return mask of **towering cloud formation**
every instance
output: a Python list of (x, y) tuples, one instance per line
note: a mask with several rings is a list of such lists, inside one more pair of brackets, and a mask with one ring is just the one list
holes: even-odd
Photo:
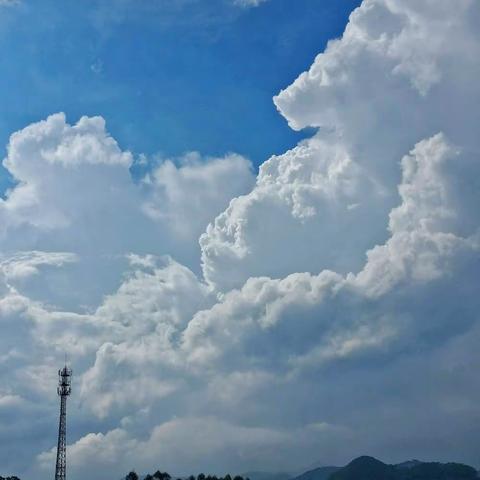
[[(277, 106), (295, 130), (309, 126), (321, 128), (315, 137), (282, 156), (272, 158), (262, 166), (255, 189), (247, 196), (234, 200), (227, 211), (219, 217), (201, 238), (205, 273), (208, 280), (223, 288), (241, 285), (251, 274), (280, 276), (300, 270), (317, 271), (323, 267), (345, 272), (358, 270), (363, 262), (363, 252), (386, 239), (385, 228), (389, 211), (398, 203), (396, 187), (400, 181), (399, 161), (417, 142), (443, 131), (450, 142), (471, 149), (477, 143), (473, 127), (479, 115), (474, 105), (479, 96), (474, 78), (479, 72), (479, 64), (469, 52), (477, 51), (476, 26), (469, 17), (475, 18), (475, 4), (460, 1), (452, 15), (450, 2), (402, 2), (366, 2), (353, 14), (342, 39), (330, 43), (325, 53), (318, 56), (311, 68), (274, 99)], [(469, 107), (467, 98), (474, 101)]]
[[(20, 182), (0, 205), (2, 246), (5, 251), (20, 242), (23, 254), (5, 254), (0, 264), (0, 316), (5, 332), (0, 368), (10, 368), (9, 382), (0, 394), (0, 414), (14, 410), (33, 415), (53, 409), (44, 381), (33, 381), (39, 373), (49, 372), (66, 343), (74, 352), (83, 418), (96, 417), (76, 427), (71, 472), (77, 478), (105, 469), (111, 477), (135, 465), (143, 472), (160, 465), (175, 472), (256, 468), (295, 469), (316, 460), (339, 463), (365, 450), (393, 461), (415, 456), (475, 462), (480, 394), (475, 378), (480, 334), (478, 286), (480, 245), (479, 142), (476, 127), (479, 123), (480, 4), (474, 0), (366, 0), (352, 15), (343, 37), (331, 42), (310, 68), (273, 100), (292, 128), (317, 127), (317, 133), (287, 153), (269, 159), (261, 167), (254, 186), (248, 162), (239, 156), (203, 160), (192, 154), (181, 161), (163, 163), (141, 181), (133, 183), (128, 170), (133, 158), (107, 135), (102, 119), (84, 119), (70, 127), (59, 114), (13, 135), (5, 165)], [(106, 272), (112, 262), (125, 272), (122, 281), (104, 275), (84, 308), (67, 292), (52, 298), (55, 285), (88, 282), (83, 265), (89, 264), (87, 272)], [(54, 457), (51, 441), (30, 448), (45, 473)], [(192, 240), (200, 234), (201, 272)], [(99, 255), (109, 251), (117, 255), (107, 260)], [(163, 254), (187, 261), (187, 267)], [(26, 332), (15, 348), (11, 341)]]

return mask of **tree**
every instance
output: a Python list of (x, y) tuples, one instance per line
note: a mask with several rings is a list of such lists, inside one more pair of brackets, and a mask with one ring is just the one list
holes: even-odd
[(158, 470), (153, 474), (153, 477), (158, 480), (170, 480), (171, 478), (170, 474), (166, 472), (162, 472)]
[(130, 471), (125, 478), (125, 480), (139, 480), (139, 478), (136, 472), (134, 471)]

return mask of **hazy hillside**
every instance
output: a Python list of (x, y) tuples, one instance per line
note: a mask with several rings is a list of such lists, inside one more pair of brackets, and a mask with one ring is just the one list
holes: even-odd
[[(224, 476), (206, 475), (202, 473), (196, 476), (192, 475), (188, 477), (178, 478), (176, 480), (480, 480), (480, 476), (475, 468), (464, 464), (456, 463), (423, 462), (416, 460), (407, 461), (394, 465), (386, 464), (373, 457), (363, 456), (355, 459), (343, 467), (327, 466), (312, 469), (293, 477), (287, 473), (277, 473), (258, 471), (252, 471), (233, 476), (228, 474)], [(168, 473), (157, 470), (154, 474), (140, 475), (132, 471), (122, 478), (126, 480), (174, 480)], [(4, 477), (0, 476), (0, 480), (19, 480), (16, 476)]]
[(328, 480), (331, 475), (342, 467), (328, 466), (324, 466), (307, 471), (293, 478), (292, 480)]
[(328, 480), (473, 480), (478, 478), (478, 473), (474, 468), (466, 465), (455, 463), (422, 462), (416, 461), (406, 462), (396, 465), (388, 465), (372, 457), (364, 456), (354, 460), (344, 467), (331, 474)]

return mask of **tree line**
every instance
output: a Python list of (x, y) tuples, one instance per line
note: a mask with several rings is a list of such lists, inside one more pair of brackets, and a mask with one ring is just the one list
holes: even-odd
[[(125, 480), (172, 480), (171, 475), (166, 472), (162, 472), (158, 470), (154, 473), (145, 475), (143, 479), (134, 471), (129, 472), (125, 477)], [(250, 480), (247, 476), (247, 478), (237, 475), (233, 477), (229, 474), (225, 475), (224, 477), (220, 476), (210, 475), (206, 475), (202, 473), (196, 476), (192, 475), (184, 479), (178, 478), (175, 480)]]

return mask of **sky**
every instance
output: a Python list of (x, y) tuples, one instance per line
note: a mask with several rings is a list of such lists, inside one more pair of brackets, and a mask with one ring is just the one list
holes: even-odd
[(306, 135), (292, 131), (277, 113), (270, 97), (294, 80), (298, 73), (308, 67), (314, 57), (330, 38), (341, 35), (349, 14), (359, 1), (278, 0), (255, 8), (234, 4), (233, 0), (165, 0), (65, 1), (61, 10), (56, 1), (44, 0), (38, 2), (23, 1), (2, 9), (0, 40), (2, 75), (0, 82), (1, 98), (4, 110), (0, 125), (0, 143), (5, 146), (12, 132), (57, 111), (63, 111), (72, 122), (84, 115), (101, 115), (108, 123), (110, 132), (123, 148), (139, 154), (177, 156), (194, 149), (211, 156), (233, 151), (248, 156), (257, 166), (273, 153), (282, 153)]
[(0, 474), (42, 479), (53, 477), (58, 423), (57, 373), (66, 353), (74, 371), (73, 392), (68, 405), (68, 478), (120, 478), (130, 470), (225, 474), (257, 470), (299, 472), (311, 465), (341, 465), (364, 453), (392, 463), (412, 459), (465, 462), (480, 468), (479, 310), (480, 223), (479, 204), (480, 4), (477, 0), (127, 0), (70, 2), (0, 0), (0, 142), (3, 158), (0, 177)]

